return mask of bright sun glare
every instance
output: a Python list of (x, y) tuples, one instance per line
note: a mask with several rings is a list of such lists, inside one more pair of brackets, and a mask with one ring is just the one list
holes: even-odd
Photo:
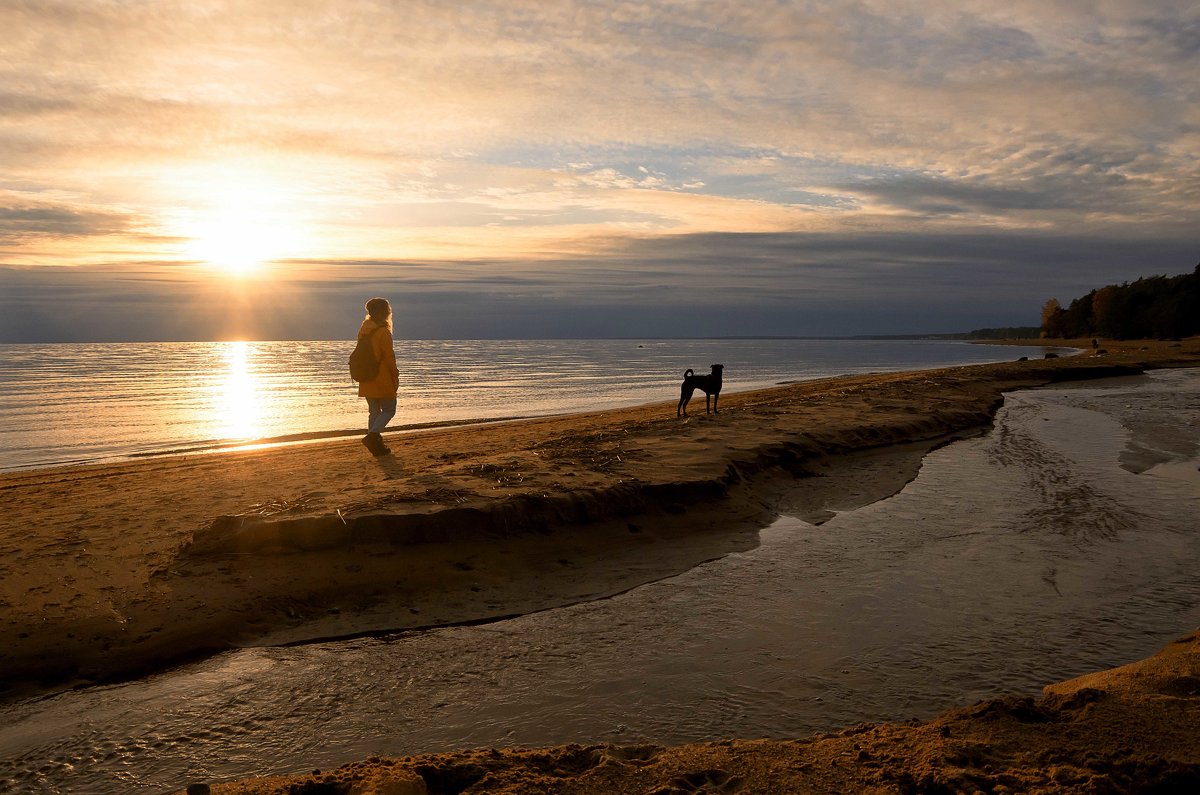
[(254, 273), (272, 260), (302, 255), (308, 241), (305, 225), (291, 206), (288, 191), (266, 180), (230, 179), (226, 178), (193, 185), (193, 201), (197, 208), (179, 219), (177, 226), (179, 235), (186, 240), (183, 252), (188, 258), (201, 261), (226, 274), (240, 276)]
[(205, 262), (229, 274), (244, 275), (256, 270), (266, 261), (278, 255), (278, 246), (269, 233), (251, 219), (228, 214), (198, 222), (191, 233), (191, 241), (187, 247), (188, 256)]

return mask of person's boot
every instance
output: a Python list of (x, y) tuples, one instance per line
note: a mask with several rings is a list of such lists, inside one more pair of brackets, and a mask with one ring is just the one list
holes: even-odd
[(391, 452), (384, 444), (380, 433), (376, 432), (369, 432), (361, 440), (362, 444), (376, 457), (386, 455)]
[(374, 433), (376, 446), (372, 449), (372, 453), (377, 457), (379, 457), (391, 455), (391, 450), (387, 447), (382, 438), (381, 434)]

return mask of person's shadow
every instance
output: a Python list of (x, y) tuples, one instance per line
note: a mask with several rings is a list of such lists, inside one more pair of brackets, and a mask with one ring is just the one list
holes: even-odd
[(384, 456), (376, 457), (375, 461), (383, 472), (386, 479), (396, 479), (406, 474), (402, 464), (394, 453)]

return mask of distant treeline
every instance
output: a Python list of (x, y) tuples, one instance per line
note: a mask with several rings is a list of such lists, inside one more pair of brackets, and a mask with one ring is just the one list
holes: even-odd
[(962, 338), (977, 340), (1022, 339), (1034, 339), (1040, 336), (1041, 328), (1028, 326), (1026, 327), (1007, 327), (978, 329), (965, 334)]
[(1041, 336), (1049, 338), (1075, 338), (1102, 337), (1114, 339), (1166, 339), (1187, 337), (1200, 333), (1200, 264), (1192, 273), (1173, 277), (1161, 276), (1142, 278), (1130, 283), (1103, 287), (1074, 300), (1065, 310), (1056, 299), (1051, 299), (1043, 306)]
[(1033, 326), (986, 328), (965, 332), (888, 335), (871, 335), (857, 336), (849, 339), (892, 340), (987, 340), (1010, 339), (1035, 339), (1041, 336), (1041, 328)]

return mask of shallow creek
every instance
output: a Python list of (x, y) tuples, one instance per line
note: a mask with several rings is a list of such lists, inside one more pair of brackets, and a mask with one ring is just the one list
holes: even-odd
[(991, 434), (942, 447), (926, 457), (918, 477), (896, 495), (814, 525), (785, 515), (761, 533), (761, 545), (614, 597), (485, 625), (293, 647), (242, 650), (126, 684), (86, 689), (8, 708), (0, 721), (0, 792), (167, 793), (194, 781), (330, 767), (353, 759), (481, 746), (644, 741), (675, 743), (730, 737), (795, 737), (860, 722), (926, 718), (945, 708), (1004, 693), (1038, 695), (1043, 684), (1144, 657), (1200, 622), (1200, 369), (1058, 387), (1010, 394)]

